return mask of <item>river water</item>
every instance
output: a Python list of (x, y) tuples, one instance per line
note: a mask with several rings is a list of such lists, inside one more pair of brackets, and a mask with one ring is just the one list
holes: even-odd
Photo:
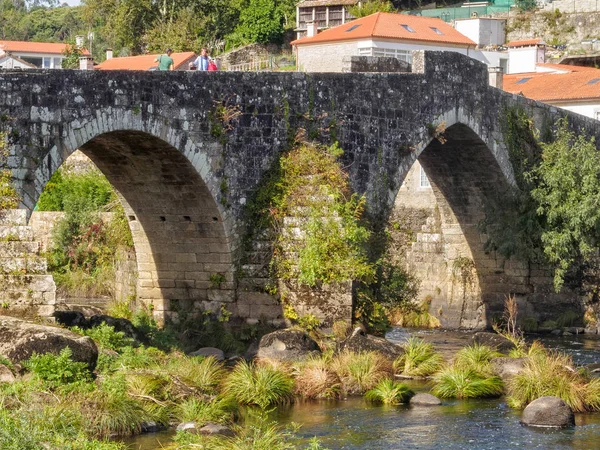
[[(583, 450), (600, 449), (600, 413), (588, 414), (576, 414), (576, 427), (568, 429), (539, 429), (522, 426), (519, 422), (520, 412), (508, 408), (503, 399), (459, 400), (445, 400), (441, 407), (377, 406), (368, 404), (361, 398), (350, 398), (340, 401), (299, 402), (274, 412), (274, 419), (283, 424), (294, 422), (303, 425), (298, 434), (307, 440), (316, 436), (326, 448), (333, 450), (352, 449), (369, 450), (416, 449), (488, 449), (492, 450), (519, 449), (572, 449)], [(560, 337), (541, 337), (545, 346), (566, 351), (572, 355), (575, 363), (581, 365), (600, 362), (600, 339), (584, 335)], [(402, 329), (393, 329), (386, 337), (391, 341), (402, 342), (410, 335), (416, 335), (432, 342), (446, 355), (454, 354), (458, 349), (470, 343), (472, 333), (433, 331), (409, 331)], [(172, 432), (140, 436), (131, 441), (131, 448), (138, 450), (156, 450), (171, 442)], [(410, 381), (411, 388), (418, 392), (427, 392), (430, 387), (426, 382)]]

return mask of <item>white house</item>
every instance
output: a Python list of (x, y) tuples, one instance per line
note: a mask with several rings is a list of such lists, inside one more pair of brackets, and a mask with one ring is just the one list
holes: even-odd
[(483, 48), (491, 46), (500, 46), (505, 44), (506, 35), (505, 30), (506, 19), (493, 18), (473, 18), (469, 19), (459, 19), (455, 21), (455, 29), (475, 42), (479, 48)]
[(298, 70), (309, 72), (342, 72), (344, 56), (378, 56), (395, 57), (410, 63), (412, 59), (412, 51), (421, 50), (453, 51), (470, 56), (476, 47), (476, 43), (456, 30), (441, 19), (390, 13), (379, 12), (344, 24), (292, 42), (296, 52)]
[(25, 61), (9, 53), (6, 53), (0, 50), (0, 69), (34, 69), (37, 67), (32, 64)]
[[(0, 40), (0, 52), (9, 54), (38, 68), (51, 69), (61, 68), (62, 61), (65, 57), (64, 53), (68, 44), (58, 43), (28, 42), (22, 41), (6, 41)], [(88, 56), (90, 55), (89, 51), (83, 49), (83, 55)]]

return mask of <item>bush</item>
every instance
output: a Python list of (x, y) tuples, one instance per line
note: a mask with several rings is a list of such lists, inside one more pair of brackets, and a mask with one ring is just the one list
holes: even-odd
[(432, 390), (433, 394), (441, 398), (456, 398), (460, 399), (490, 397), (497, 397), (502, 395), (504, 386), (502, 380), (498, 376), (486, 377), (470, 368), (462, 368), (454, 366), (450, 366), (437, 374), (434, 379), (436, 384)]
[(394, 369), (403, 374), (409, 376), (423, 377), (428, 376), (438, 371), (444, 364), (444, 360), (441, 354), (435, 352), (433, 345), (415, 337), (411, 337), (405, 345), (403, 354), (394, 361), (393, 365)]
[(292, 402), (292, 392), (294, 384), (292, 379), (284, 373), (265, 366), (255, 366), (244, 361), (237, 364), (231, 373), (226, 379), (223, 390), (226, 396), (230, 396), (241, 404), (248, 405), (255, 405), (264, 409), (270, 405)]
[(510, 407), (521, 409), (534, 400), (542, 396), (555, 396), (560, 398), (564, 401), (576, 412), (580, 412), (597, 408), (597, 383), (589, 383), (586, 378), (573, 369), (574, 365), (570, 356), (561, 353), (539, 352), (532, 355), (526, 363), (523, 371), (512, 378), (508, 384), (507, 402)]
[(296, 367), (295, 374), (295, 393), (307, 399), (324, 398), (338, 398), (341, 393), (341, 383), (339, 378), (330, 368), (330, 361), (322, 358), (311, 358)]
[(91, 380), (91, 375), (88, 369), (88, 364), (81, 362), (75, 362), (71, 360), (72, 352), (69, 347), (65, 347), (60, 352), (58, 356), (52, 353), (48, 353), (41, 355), (34, 353), (28, 360), (23, 363), (24, 367), (33, 373), (40, 379), (47, 383), (50, 387), (57, 387), (66, 384), (81, 382), (87, 382)]
[(115, 331), (114, 327), (110, 326), (103, 322), (98, 326), (90, 329), (82, 330), (76, 327), (73, 328), (73, 331), (79, 332), (79, 333), (90, 337), (102, 348), (108, 349), (116, 351), (120, 351), (127, 347), (133, 346), (135, 342), (133, 339), (126, 337), (124, 332), (119, 332)]
[(391, 405), (396, 405), (407, 402), (414, 393), (406, 384), (394, 382), (394, 381), (388, 378), (381, 381), (372, 389), (365, 393), (365, 399), (374, 403), (381, 403)]
[(213, 394), (217, 393), (217, 387), (225, 377), (226, 373), (222, 363), (211, 357), (195, 357), (179, 356), (170, 358), (164, 367), (164, 371), (171, 377), (175, 377), (202, 393)]
[(494, 358), (504, 356), (486, 345), (475, 344), (461, 349), (456, 355), (453, 364), (455, 367), (465, 370), (471, 370), (484, 376), (492, 373), (490, 362)]
[(192, 396), (178, 404), (176, 408), (176, 416), (180, 421), (185, 422), (192, 421), (201, 426), (209, 422), (218, 423), (225, 423), (232, 422), (236, 409), (235, 404), (225, 399), (220, 398), (209, 401), (204, 401)]
[(333, 358), (331, 364), (331, 368), (336, 372), (342, 383), (343, 390), (348, 393), (361, 395), (368, 390), (374, 388), (381, 379), (388, 378), (391, 374), (391, 364), (387, 359), (378, 353), (374, 352), (366, 352), (356, 353), (347, 351), (343, 351)]

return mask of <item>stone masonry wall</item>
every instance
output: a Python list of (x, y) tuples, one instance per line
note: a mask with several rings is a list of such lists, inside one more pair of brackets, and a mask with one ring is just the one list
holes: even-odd
[[(241, 291), (235, 278), (243, 253), (242, 242), (247, 228), (245, 206), (261, 179), (301, 127), (310, 138), (328, 144), (335, 136), (344, 152), (342, 159), (354, 191), (366, 196), (368, 214), (377, 225), (386, 222), (398, 191), (413, 162), (418, 158), (450, 206), (471, 249), (478, 278), (484, 308), (464, 308), (456, 319), (465, 324), (482, 323), (503, 303), (503, 294), (515, 287), (527, 301), (537, 298), (530, 285), (534, 283), (516, 270), (498, 275), (493, 256), (485, 254), (477, 227), (483, 204), (514, 181), (500, 126), (503, 108), (522, 106), (539, 128), (567, 115), (572, 129), (600, 138), (600, 123), (488, 87), (487, 67), (454, 52), (413, 53), (413, 73), (271, 73), (201, 72), (1, 71), (0, 76), (0, 127), (8, 132), (11, 155), (8, 162), (23, 200), (22, 207), (31, 211), (50, 176), (78, 148), (92, 160), (119, 192), (133, 233), (139, 274), (138, 299), (153, 305), (157, 319), (176, 318), (181, 305), (197, 308), (236, 308)], [(434, 130), (443, 123), (447, 130), (449, 146), (437, 149)], [(543, 292), (536, 307), (554, 298)], [(216, 287), (210, 277), (221, 276), (225, 280)]]
[(21, 314), (47, 316), (52, 316), (56, 302), (56, 287), (52, 275), (47, 274), (47, 264), (45, 259), (40, 256), (40, 244), (34, 240), (32, 229), (27, 224), (27, 212), (23, 210), (0, 211), (0, 298), (1, 308), (9, 314)]

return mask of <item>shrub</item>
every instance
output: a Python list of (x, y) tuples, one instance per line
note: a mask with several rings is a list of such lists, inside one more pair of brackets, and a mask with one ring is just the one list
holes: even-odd
[(183, 422), (193, 421), (200, 425), (210, 422), (223, 423), (232, 422), (235, 412), (235, 404), (226, 399), (218, 398), (211, 401), (204, 401), (195, 397), (192, 397), (185, 400), (177, 405), (176, 412), (176, 417)]
[(71, 360), (72, 352), (69, 347), (65, 347), (60, 352), (58, 356), (51, 353), (42, 354), (42, 355), (34, 353), (28, 360), (23, 363), (24, 367), (33, 373), (40, 379), (46, 382), (52, 387), (57, 387), (65, 384), (91, 381), (91, 376), (87, 364), (82, 362), (75, 362)]
[(311, 399), (318, 398), (339, 398), (341, 391), (341, 383), (339, 378), (329, 367), (329, 361), (321, 358), (311, 358), (296, 368), (295, 377), (295, 393), (303, 397)]
[(203, 357), (194, 357), (181, 356), (170, 358), (164, 368), (170, 377), (176, 377), (186, 384), (204, 393), (212, 394), (216, 393), (216, 389), (225, 376), (225, 371), (222, 363), (211, 357), (201, 358)]
[(507, 402), (512, 408), (522, 409), (530, 402), (542, 396), (555, 396), (560, 398), (564, 401), (576, 412), (585, 411), (593, 406), (586, 404), (586, 395), (594, 404), (595, 383), (588, 389), (587, 380), (573, 369), (572, 359), (567, 355), (558, 353), (540, 352), (531, 356), (526, 363), (523, 371), (512, 378), (508, 384), (508, 391)]
[(486, 345), (475, 344), (461, 349), (456, 355), (454, 360), (453, 365), (462, 370), (471, 370), (483, 376), (488, 375), (492, 373), (490, 363), (492, 358), (504, 356)]
[(486, 377), (470, 368), (462, 368), (454, 366), (450, 366), (437, 374), (434, 379), (436, 384), (432, 390), (433, 394), (441, 398), (454, 398), (463, 399), (468, 398), (497, 397), (503, 394), (503, 382), (498, 376)]
[(290, 402), (292, 399), (293, 380), (286, 374), (268, 367), (249, 364), (244, 361), (237, 364), (226, 380), (224, 386), (225, 395), (232, 397), (241, 404), (250, 405), (256, 405), (264, 409), (270, 405)]
[(368, 390), (376, 386), (379, 381), (391, 375), (391, 365), (387, 359), (378, 353), (374, 352), (366, 352), (356, 353), (347, 351), (343, 351), (332, 359), (331, 366), (341, 380), (344, 391), (351, 394), (362, 394)]
[(134, 344), (134, 340), (125, 336), (125, 332), (119, 332), (115, 331), (114, 327), (110, 326), (103, 322), (99, 326), (89, 329), (83, 330), (77, 329), (73, 330), (81, 333), (82, 334), (91, 337), (100, 347), (116, 351), (121, 351), (126, 347), (130, 347)]
[(410, 376), (424, 377), (432, 374), (439, 370), (444, 365), (444, 360), (441, 354), (435, 352), (433, 345), (415, 337), (411, 337), (404, 347), (404, 353), (394, 361), (393, 366), (395, 370), (405, 375)]
[(394, 382), (394, 381), (388, 378), (381, 381), (372, 389), (365, 393), (365, 398), (369, 401), (376, 403), (380, 403), (392, 405), (396, 405), (407, 402), (414, 393), (406, 384)]

